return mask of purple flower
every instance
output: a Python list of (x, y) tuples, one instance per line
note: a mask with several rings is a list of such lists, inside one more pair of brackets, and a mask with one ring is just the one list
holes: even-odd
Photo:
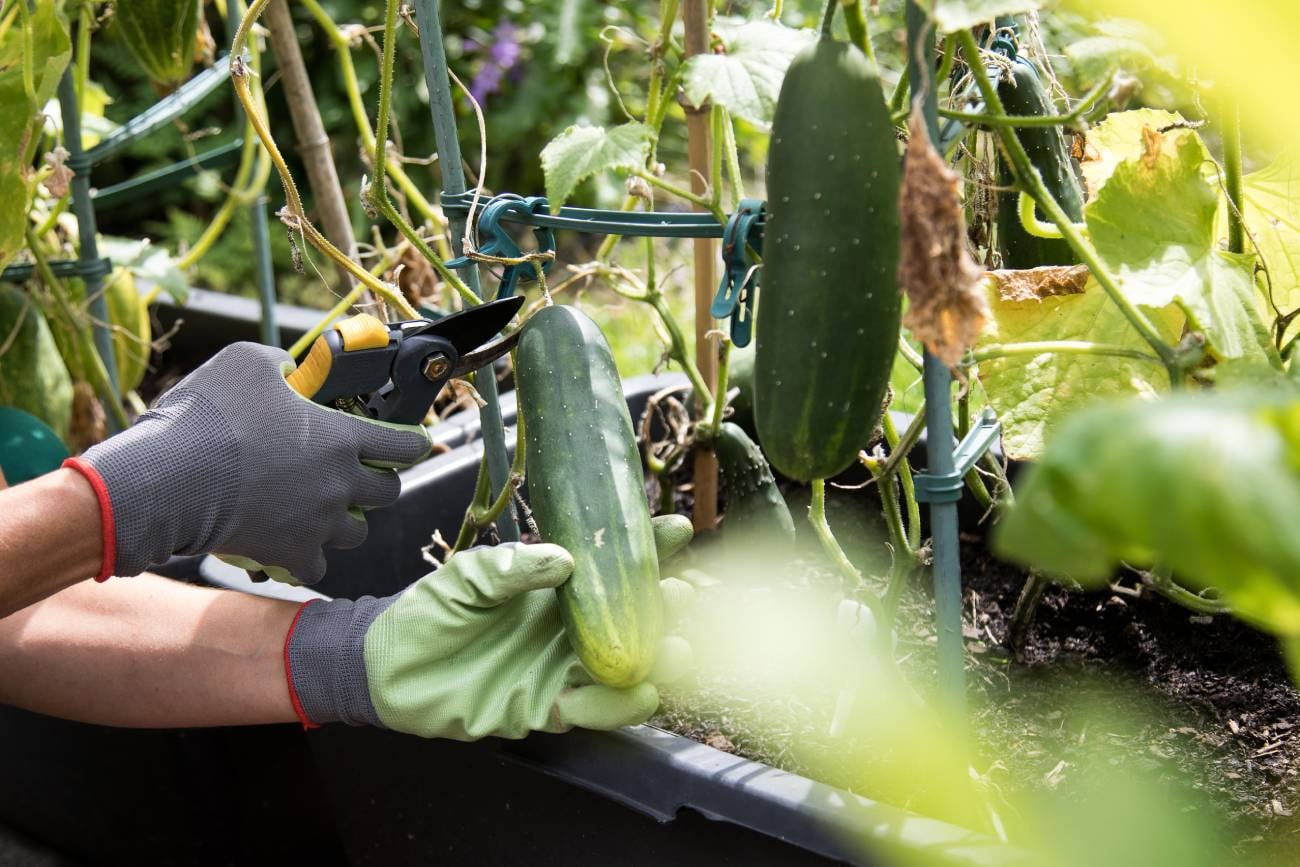
[(488, 96), (499, 89), (507, 73), (515, 71), (522, 57), (522, 30), (509, 21), (502, 21), (495, 27), (490, 35), (491, 40), (487, 47), (483, 63), (471, 82), (470, 91), (474, 98), (480, 105), (484, 104)]

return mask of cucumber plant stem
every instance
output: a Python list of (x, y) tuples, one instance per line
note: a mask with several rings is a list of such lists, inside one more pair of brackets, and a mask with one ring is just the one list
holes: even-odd
[(340, 251), (321, 234), (306, 216), (297, 186), (261, 112), (253, 99), (249, 81), (251, 76), (242, 59), (246, 50), (249, 32), (271, 0), (254, 0), (247, 13), (242, 19), (231, 45), (232, 62), (231, 78), (234, 89), (255, 132), (270, 155), (284, 188), (287, 214), (292, 218), (291, 233), (296, 232), (336, 263), (340, 265), (362, 284), (398, 309), (407, 318), (419, 318), (416, 312), (397, 289), (370, 274), (367, 270)]
[(1242, 191), (1242, 158), (1239, 107), (1235, 97), (1229, 95), (1224, 102), (1222, 135), (1224, 152), (1225, 184), (1229, 205), (1227, 209), (1228, 227), (1228, 252), (1239, 253), (1245, 252), (1244, 202)]
[(968, 123), (996, 127), (1028, 128), (1037, 127), (1062, 126), (1068, 127), (1076, 124), (1088, 115), (1101, 101), (1110, 90), (1112, 77), (1108, 76), (1087, 92), (1075, 106), (1065, 114), (1036, 116), (1012, 116), (996, 114), (966, 112), (941, 108), (937, 110), (940, 117), (962, 121)]
[(375, 176), (369, 189), (370, 202), (430, 263), (442, 279), (452, 286), (466, 305), (473, 306), (481, 303), (481, 299), (444, 261), (416, 231), (394, 205), (387, 194), (387, 138), (391, 106), (391, 96), (395, 59), (396, 29), (400, 0), (388, 0), (386, 7), (379, 93), (379, 104), (376, 125), (376, 144), (373, 150), (373, 163)]
[[(914, 480), (909, 461), (903, 460), (898, 463), (897, 473), (900, 481), (907, 507), (907, 524), (906, 543), (913, 551), (920, 546), (920, 512), (919, 503), (916, 499)], [(882, 417), (882, 428), (886, 442), (892, 454), (899, 448), (900, 437), (890, 414), (887, 410)]]
[[(877, 623), (884, 623), (879, 599), (869, 592), (859, 593), (863, 583), (862, 575), (853, 565), (836, 540), (827, 520), (825, 505), (825, 479), (814, 479), (811, 483), (811, 499), (809, 509), (809, 520), (825, 552), (847, 583), (850, 591), (856, 596), (860, 596), (862, 601), (872, 611)], [(833, 4), (839, 0), (830, 0)]]
[[(1089, 239), (1081, 233), (1048, 191), (1013, 128), (1002, 126), (995, 128), (1003, 148), (1009, 157), (1017, 180), (1023, 189), (1033, 197), (1038, 206), (1060, 229), (1063, 237), (1125, 317), (1154, 351), (1166, 368), (1173, 387), (1179, 386), (1184, 375), (1174, 349), (1162, 339), (1149, 320), (1124, 294), (1117, 280), (1101, 261), (1098, 252)], [(981, 53), (970, 30), (958, 30), (956, 36), (971, 73), (992, 115), (1006, 117), (1006, 113), (999, 96), (983, 65)]]
[(878, 75), (879, 71), (879, 65), (870, 38), (870, 31), (864, 8), (863, 0), (840, 0), (843, 10), (843, 15), (850, 41), (859, 48), (868, 59)]

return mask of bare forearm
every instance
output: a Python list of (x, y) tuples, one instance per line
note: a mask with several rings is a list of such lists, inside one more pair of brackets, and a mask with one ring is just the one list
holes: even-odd
[(98, 724), (133, 727), (173, 727), (293, 722), (296, 718), (288, 694), (283, 665), (283, 643), (298, 606), (291, 603), (190, 586), (148, 574), (99, 584), (82, 582), (0, 621), (0, 702), (48, 714)]
[(94, 491), (83, 476), (71, 469), (61, 469), (26, 483), (0, 491), (0, 618), (100, 572), (102, 557), (102, 532), (99, 505)]

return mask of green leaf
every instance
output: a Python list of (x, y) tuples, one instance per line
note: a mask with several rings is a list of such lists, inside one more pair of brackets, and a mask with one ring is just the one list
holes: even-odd
[(654, 137), (653, 131), (643, 123), (630, 122), (607, 130), (603, 127), (571, 126), (545, 146), (541, 153), (541, 159), (549, 202), (553, 211), (558, 211), (579, 184), (592, 175), (611, 169), (635, 170), (644, 166)]
[[(1264, 169), (1245, 176), (1242, 183), (1244, 220), (1262, 261), (1268, 270), (1269, 281), (1261, 280), (1266, 297), (1272, 297), (1267, 312), (1272, 315), (1286, 314), (1300, 307), (1300, 166), (1293, 152), (1288, 152)], [(1226, 204), (1220, 213), (1218, 235), (1227, 236)], [(1300, 332), (1300, 316), (1287, 328), (1286, 340)]]
[(125, 266), (144, 287), (157, 286), (168, 293), (177, 303), (184, 304), (188, 297), (189, 285), (184, 273), (177, 267), (176, 261), (166, 249), (153, 245), (149, 239), (138, 239), (109, 236), (99, 238), (99, 250), (101, 255), (111, 260), (115, 266)]
[[(1159, 360), (1070, 351), (1045, 351), (1028, 354), (1016, 353), (979, 362), (979, 379), (1003, 426), (1003, 449), (1014, 460), (1036, 459), (1054, 432), (1069, 415), (1102, 399), (1148, 394), (1168, 389), (1168, 375)], [(1050, 341), (1088, 342), (1135, 352), (1150, 353), (1149, 347), (1083, 266), (1034, 269), (1020, 272), (990, 272), (987, 282), (991, 318), (975, 348), (976, 354), (994, 351), (989, 347)], [(1165, 340), (1176, 343), (1184, 320), (1176, 307), (1168, 306), (1144, 310)]]
[(790, 28), (766, 21), (735, 22), (721, 19), (713, 29), (722, 41), (726, 53), (699, 54), (690, 58), (683, 64), (683, 87), (688, 103), (697, 108), (710, 101), (725, 107), (730, 114), (763, 128), (770, 126), (782, 82), (793, 58), (817, 38), (812, 30)]
[(63, 439), (67, 438), (71, 417), (73, 388), (70, 376), (40, 307), (27, 293), (12, 287), (0, 288), (0, 363), (0, 405), (12, 406), (36, 416), (47, 424)]
[[(1085, 152), (1081, 167), (1091, 198), (1095, 197), (1120, 162), (1139, 157), (1144, 153), (1144, 129), (1153, 132), (1187, 122), (1179, 113), (1145, 108), (1111, 114), (1087, 132)], [(1166, 137), (1163, 141), (1164, 146), (1172, 146), (1176, 137)]]
[(941, 32), (949, 33), (992, 21), (999, 16), (1032, 11), (1042, 6), (1041, 0), (936, 0), (931, 16)]
[(52, 95), (71, 56), (71, 43), (59, 3), (43, 2), (35, 5), (30, 20), (32, 55), (26, 59), (32, 70), (34, 94), (29, 95), (24, 84), (23, 26), (17, 24), (9, 29), (0, 44), (0, 106), (5, 107), (0, 112), (0, 199), (6, 204), (0, 210), (0, 268), (9, 263), (21, 248), (33, 189), (27, 158), (32, 137), (39, 134), (40, 122), (35, 113)]
[(1148, 145), (1142, 155), (1119, 162), (1095, 199), (1084, 208), (1089, 234), (1107, 268), (1120, 279), (1122, 292), (1134, 303), (1157, 309), (1175, 303), (1184, 306), (1196, 329), (1203, 332), (1216, 359), (1270, 360), (1270, 344), (1252, 288), (1253, 257), (1233, 256), (1217, 249), (1215, 223), (1220, 191), (1205, 179), (1205, 166), (1214, 164), (1198, 135), (1186, 130), (1169, 135), (1147, 134)]
[(1154, 403), (1130, 401), (1090, 410), (1070, 420), (1017, 488), (1017, 502), (998, 525), (992, 542), (999, 555), (1090, 586), (1103, 586), (1121, 561), (1140, 567), (1168, 566), (1177, 579), (1198, 588), (1215, 587), (1241, 616), (1282, 635), (1300, 635), (1300, 534), (1295, 533), (1295, 516), (1300, 513), (1300, 396), (1290, 388), (1184, 395)]

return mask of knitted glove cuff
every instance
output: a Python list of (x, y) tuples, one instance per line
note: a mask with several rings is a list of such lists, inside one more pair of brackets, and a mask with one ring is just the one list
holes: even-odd
[(366, 632), (377, 617), (390, 606), (397, 597), (376, 598), (367, 596), (357, 600), (310, 601), (303, 605), (290, 628), (285, 645), (285, 667), (290, 695), (295, 711), (305, 728), (312, 728), (330, 722), (383, 727), (372, 702), (365, 663), (364, 648)]

